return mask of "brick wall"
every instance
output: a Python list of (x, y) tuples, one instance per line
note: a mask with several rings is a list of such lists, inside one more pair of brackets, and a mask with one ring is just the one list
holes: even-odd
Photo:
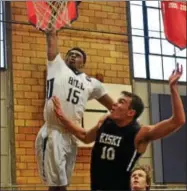
[[(32, 26), (17, 24), (12, 24), (12, 51), (13, 69), (14, 91), (15, 130), (16, 146), (16, 176), (17, 184), (41, 184), (38, 174), (37, 169), (34, 152), (34, 143), (36, 135), (43, 122), (44, 88), (45, 81), (44, 76), (46, 57), (46, 46), (45, 35), (37, 30)], [(89, 32), (66, 30), (59, 32), (59, 50), (63, 53), (74, 46), (79, 46), (85, 50), (88, 56), (87, 64), (84, 70), (88, 75), (94, 76), (98, 73), (104, 74), (104, 82), (111, 83), (129, 84), (129, 74), (128, 51), (127, 36), (112, 34), (110, 33), (127, 32), (126, 28), (126, 24), (125, 2), (82, 2), (79, 7), (79, 19), (74, 23), (72, 27), (84, 29), (97, 30), (109, 32), (105, 34), (93, 32)], [(90, 148), (81, 148), (79, 151), (75, 170), (72, 179), (72, 183), (70, 189), (89, 189), (89, 172)], [(27, 22), (26, 7), (25, 2), (11, 2), (12, 20)]]

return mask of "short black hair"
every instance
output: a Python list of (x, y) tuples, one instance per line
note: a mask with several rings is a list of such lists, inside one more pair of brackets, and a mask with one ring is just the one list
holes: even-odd
[(130, 107), (131, 108), (135, 110), (136, 112), (135, 117), (134, 115), (134, 120), (136, 120), (142, 113), (144, 109), (144, 105), (142, 99), (140, 97), (133, 93), (125, 91), (120, 92), (125, 96), (130, 97), (132, 100)]
[(66, 55), (66, 57), (69, 53), (70, 52), (73, 50), (75, 50), (79, 52), (83, 55), (83, 61), (85, 65), (87, 57), (85, 52), (80, 48), (79, 47), (75, 47), (69, 50), (68, 51)]

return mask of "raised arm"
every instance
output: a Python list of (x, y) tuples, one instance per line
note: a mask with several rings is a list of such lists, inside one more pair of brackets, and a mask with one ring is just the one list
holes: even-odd
[(47, 47), (47, 57), (49, 61), (53, 61), (57, 55), (58, 53), (57, 37), (57, 33), (55, 29), (53, 29), (51, 30), (46, 33)]
[(109, 110), (113, 109), (112, 108), (113, 103), (114, 105), (114, 100), (107, 94), (105, 94), (105, 95), (98, 99), (98, 103), (99, 102)]
[(178, 91), (177, 83), (183, 72), (182, 65), (180, 69), (178, 64), (177, 66), (177, 69), (173, 71), (172, 75), (170, 77), (169, 81), (171, 96), (172, 111), (172, 115), (170, 118), (157, 123), (154, 125), (146, 127), (147, 129), (143, 135), (143, 138), (146, 140), (150, 141), (162, 138), (177, 130), (185, 124), (185, 113), (181, 99), (179, 94)]
[(112, 108), (113, 103), (114, 105), (114, 100), (110, 96), (105, 89), (102, 83), (96, 79), (94, 78), (92, 78), (92, 82), (94, 89), (89, 99), (95, 99), (109, 110), (113, 109)]
[(54, 111), (56, 114), (56, 115), (58, 118), (68, 131), (74, 135), (83, 142), (88, 144), (95, 141), (96, 137), (96, 135), (97, 131), (103, 122), (104, 120), (107, 116), (104, 116), (97, 124), (97, 125), (92, 128), (88, 131), (87, 131), (83, 128), (73, 122), (66, 117), (63, 112), (61, 108), (61, 106), (58, 98), (54, 96), (52, 99), (54, 106)]
[(96, 138), (97, 131), (100, 127), (103, 121), (104, 120), (100, 120), (97, 125), (91, 128), (87, 131), (83, 128), (74, 123), (66, 117), (62, 115), (59, 115), (58, 112), (55, 112), (57, 116), (63, 124), (67, 130), (78, 138), (78, 139), (87, 144), (94, 142)]

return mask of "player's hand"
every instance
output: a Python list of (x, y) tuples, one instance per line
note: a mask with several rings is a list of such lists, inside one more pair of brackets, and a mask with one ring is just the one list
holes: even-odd
[(55, 27), (51, 25), (53, 24), (49, 24), (48, 27), (45, 32), (47, 36), (56, 36), (57, 34), (57, 32), (55, 28), (53, 28)]
[(61, 120), (63, 120), (65, 116), (62, 110), (59, 98), (58, 98), (55, 96), (53, 96), (52, 99), (52, 101), (54, 105), (54, 111), (57, 117)]
[(174, 69), (169, 79), (169, 84), (171, 88), (175, 86), (182, 75), (183, 73), (183, 68), (181, 64), (180, 67), (178, 63), (177, 62), (177, 66), (175, 70)]

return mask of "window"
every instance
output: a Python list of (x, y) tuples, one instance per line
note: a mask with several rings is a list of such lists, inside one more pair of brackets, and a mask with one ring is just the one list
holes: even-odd
[(4, 52), (5, 48), (5, 37), (4, 28), (5, 30), (4, 23), (2, 22), (4, 19), (4, 13), (3, 15), (4, 7), (4, 2), (2, 1), (0, 1), (0, 69), (6, 68), (5, 67), (5, 50)]
[(160, 8), (160, 1), (130, 1), (130, 12), (131, 26), (132, 44), (133, 72), (134, 78), (150, 79), (155, 80), (168, 80), (170, 74), (177, 62), (183, 65), (183, 69), (184, 73), (180, 80), (180, 81), (187, 82), (186, 69), (187, 49), (182, 50), (182, 51), (170, 43), (166, 40), (163, 27), (162, 16)]
[(142, 2), (140, 1), (130, 1), (131, 5), (130, 18), (131, 16), (131, 25), (132, 43), (133, 54), (134, 72), (134, 76), (136, 76), (140, 78), (144, 78), (146, 75), (146, 69), (145, 62), (146, 64), (145, 57), (145, 53), (144, 34), (144, 28), (143, 17)]

